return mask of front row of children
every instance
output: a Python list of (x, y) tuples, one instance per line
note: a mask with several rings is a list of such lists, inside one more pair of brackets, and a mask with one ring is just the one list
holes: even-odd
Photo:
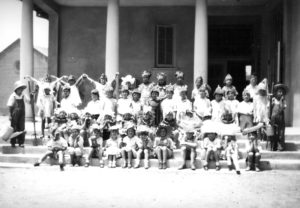
[[(144, 162), (143, 166), (146, 170), (150, 167), (149, 158), (158, 158), (158, 169), (167, 169), (167, 161), (173, 157), (173, 151), (176, 147), (174, 142), (170, 136), (172, 132), (170, 126), (162, 124), (157, 128), (155, 139), (151, 139), (149, 133), (151, 129), (145, 125), (141, 125), (137, 127), (133, 124), (127, 126), (126, 132), (126, 136), (122, 138), (119, 133), (120, 127), (116, 125), (110, 127), (110, 137), (105, 142), (101, 136), (101, 127), (97, 124), (91, 125), (91, 135), (89, 138), (89, 149), (86, 159), (85, 167), (88, 167), (92, 158), (99, 158), (99, 167), (104, 168), (104, 162), (103, 157), (106, 156), (108, 161), (107, 165), (110, 169), (117, 167), (117, 160), (122, 157), (122, 162), (121, 166), (124, 168), (140, 168), (142, 158)], [(192, 128), (185, 128), (181, 134), (179, 141), (182, 159), (182, 164), (177, 168), (180, 170), (187, 167), (187, 160), (190, 160), (190, 168), (195, 171), (196, 167), (195, 162), (199, 145), (199, 140), (203, 141), (201, 146), (204, 154), (203, 166), (204, 170), (208, 170), (208, 162), (213, 159), (215, 162), (217, 172), (220, 168), (219, 160), (221, 152), (223, 141), (226, 141), (224, 150), (229, 170), (235, 169), (237, 174), (240, 174), (239, 159), (239, 152), (237, 143), (234, 135), (228, 135), (224, 138), (220, 139), (218, 135), (218, 131), (214, 122), (209, 121), (203, 125), (202, 132), (202, 136), (198, 136)], [(63, 137), (63, 131), (59, 128), (52, 130), (52, 136), (47, 145), (48, 149), (46, 153), (33, 165), (38, 166), (48, 157), (58, 160), (61, 170), (64, 170), (65, 160), (65, 154), (68, 152), (70, 156), (70, 163), (74, 166), (76, 165), (81, 166), (85, 152), (84, 151), (83, 139), (80, 133), (81, 127), (75, 124), (71, 128), (71, 133), (67, 141)], [(247, 166), (246, 171), (251, 170), (260, 171), (259, 167), (260, 157), (258, 146), (258, 142), (256, 133), (257, 129), (251, 130), (245, 130), (248, 135), (247, 152), (246, 162)], [(134, 165), (132, 159), (136, 159)]]

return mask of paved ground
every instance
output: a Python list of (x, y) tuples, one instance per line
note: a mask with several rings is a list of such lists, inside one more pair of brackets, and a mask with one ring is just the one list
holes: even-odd
[(81, 208), (86, 207), (90, 208), (97, 207), (156, 207), (183, 207), (187, 208), (192, 207), (228, 207), (232, 208), (237, 207), (261, 207), (265, 208), (270, 207), (299, 207), (300, 199), (300, 171), (267, 171), (258, 173), (252, 172), (251, 173), (243, 172), (241, 176), (227, 170), (221, 170), (219, 173), (214, 170), (210, 170), (206, 172), (202, 170), (193, 171), (189, 170), (178, 171), (173, 169), (163, 170), (152, 169), (146, 170), (142, 169), (134, 170), (113, 169), (93, 167), (88, 168), (78, 167), (67, 167), (65, 172), (59, 172), (58, 167), (43, 166), (36, 168), (0, 168), (0, 208), (28, 207), (32, 208), (63, 207)]

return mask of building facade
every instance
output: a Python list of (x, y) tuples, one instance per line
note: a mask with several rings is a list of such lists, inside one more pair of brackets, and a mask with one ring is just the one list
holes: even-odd
[(150, 0), (23, 0), (22, 19), (21, 68), (21, 74), (31, 74), (32, 54), (32, 9), (37, 10), (39, 14), (49, 19), (49, 73), (60, 76), (71, 74), (78, 76), (85, 73), (96, 79), (104, 71), (111, 80), (117, 72), (122, 75), (131, 74), (139, 78), (144, 69), (152, 69), (154, 76), (159, 70), (168, 73), (168, 82), (174, 82), (174, 74), (177, 69), (185, 72), (185, 79), (191, 91), (196, 77), (201, 76), (214, 88), (219, 84), (221, 85), (226, 74), (231, 73), (234, 78), (234, 82), (241, 94), (242, 89), (247, 85), (246, 74), (246, 67), (258, 75), (259, 80), (268, 78), (270, 85), (279, 81), (288, 84), (291, 93), (287, 96), (288, 106), (286, 117), (287, 123), (292, 126), (300, 126), (300, 110), (296, 102), (300, 100), (300, 85), (298, 81), (300, 74), (297, 67), (300, 63), (300, 2), (295, 0)]

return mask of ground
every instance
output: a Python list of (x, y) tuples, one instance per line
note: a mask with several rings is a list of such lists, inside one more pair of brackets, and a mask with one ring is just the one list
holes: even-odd
[(188, 170), (179, 171), (174, 169), (161, 170), (153, 169), (146, 170), (142, 169), (135, 170), (123, 169), (119, 168), (113, 169), (93, 167), (86, 168), (82, 167), (66, 167), (65, 172), (60, 172), (57, 166), (43, 166), (35, 168), (0, 168), (0, 175), (1, 179), (0, 184), (1, 189), (0, 196), (0, 200), (1, 208), (8, 208), (20, 207), (25, 208), (70, 207), (74, 208), (79, 207), (156, 207), (183, 207), (187, 208), (192, 207), (228, 207), (232, 208), (237, 207), (261, 207), (265, 208), (270, 207), (299, 207), (300, 199), (300, 171), (266, 171), (258, 173), (252, 172), (244, 172), (239, 176), (234, 173), (227, 170), (222, 170), (218, 172), (214, 170), (205, 171), (201, 170), (194, 171)]

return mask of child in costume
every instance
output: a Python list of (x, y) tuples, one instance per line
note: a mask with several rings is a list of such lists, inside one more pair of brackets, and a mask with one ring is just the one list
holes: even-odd
[(274, 150), (283, 151), (285, 148), (285, 125), (284, 110), (285, 110), (287, 106), (285, 98), (286, 93), (287, 94), (288, 90), (287, 86), (283, 84), (277, 83), (279, 84), (274, 85), (274, 95), (272, 99), (271, 110), (272, 108), (271, 119), (271, 124), (274, 130), (274, 134), (272, 144), (272, 149)]
[(269, 107), (268, 94), (267, 90), (268, 88), (267, 83), (267, 79), (264, 79), (263, 81), (259, 83), (258, 88), (257, 94), (253, 99), (253, 105), (254, 123), (263, 123), (268, 124), (269, 122)]
[(160, 102), (161, 102), (158, 97), (159, 97), (160, 93), (158, 87), (157, 88), (156, 86), (151, 89), (151, 97), (148, 101), (146, 105), (146, 106), (150, 107), (152, 112), (154, 116), (154, 122), (155, 126), (158, 126), (162, 119), (160, 106)]
[(135, 120), (138, 120), (140, 117), (142, 113), (143, 109), (143, 105), (141, 101), (140, 100), (141, 94), (139, 90), (138, 89), (134, 89), (132, 92), (132, 98), (131, 107), (133, 115), (135, 118)]
[(161, 109), (163, 117), (164, 118), (165, 118), (167, 113), (172, 112), (173, 112), (174, 117), (176, 117), (176, 107), (177, 107), (176, 103), (173, 98), (174, 91), (174, 87), (171, 85), (167, 85), (166, 88), (166, 97), (161, 103)]
[(113, 96), (114, 89), (110, 86), (107, 86), (105, 89), (105, 96), (101, 99), (104, 104), (103, 108), (103, 112), (107, 112), (107, 111), (116, 113), (117, 103), (117, 101)]
[(180, 93), (185, 90), (186, 91), (187, 91), (188, 87), (184, 82), (184, 73), (181, 71), (176, 71), (175, 73), (176, 83), (174, 85), (174, 94), (173, 98), (175, 101), (176, 103), (176, 101), (181, 100), (181, 97)]
[(177, 105), (176, 107), (177, 113), (176, 118), (179, 123), (179, 121), (184, 114), (185, 114), (187, 110), (192, 111), (192, 105), (191, 101), (187, 98), (187, 88), (183, 87), (182, 86), (180, 93), (179, 92), (180, 98), (179, 100), (176, 100)]
[(102, 137), (104, 141), (108, 140), (110, 137), (110, 128), (115, 125), (116, 125), (115, 115), (113, 111), (104, 111), (102, 115), (98, 118), (97, 122), (101, 127), (102, 133)]
[(212, 109), (211, 108), (211, 104), (210, 100), (206, 97), (206, 88), (203, 86), (199, 88), (199, 94), (196, 98), (193, 104), (193, 109), (197, 116), (202, 120), (206, 120), (211, 118), (211, 113)]
[[(165, 99), (166, 95), (166, 91), (167, 79), (167, 75), (163, 72), (159, 72), (157, 75), (157, 84), (154, 86), (155, 88), (158, 92), (158, 97), (157, 99), (161, 101)], [(150, 96), (151, 98), (151, 93)], [(152, 93), (152, 90), (151, 91)]]
[(106, 141), (105, 148), (106, 151), (105, 152), (108, 158), (108, 167), (111, 168), (115, 168), (116, 166), (116, 161), (119, 156), (121, 153), (121, 148), (120, 150), (121, 142), (121, 138), (119, 135), (119, 128), (117, 125), (113, 125), (115, 126), (110, 127), (110, 138)]
[(127, 131), (127, 136), (123, 138), (122, 145), (122, 153), (123, 163), (122, 167), (125, 168), (127, 167), (130, 168), (132, 167), (132, 159), (134, 158), (138, 158), (135, 165), (135, 168), (138, 168), (140, 163), (139, 159), (141, 154), (142, 149), (137, 147), (141, 147), (141, 142), (139, 137), (137, 137), (136, 132), (135, 125), (132, 124), (131, 126), (128, 126)]
[(170, 127), (171, 129), (170, 137), (173, 141), (176, 147), (179, 147), (179, 141), (178, 139), (179, 135), (178, 126), (176, 120), (174, 116), (174, 112), (173, 111), (169, 111), (166, 115), (164, 119), (161, 123), (160, 125), (165, 125)]
[(225, 108), (225, 104), (223, 100), (223, 95), (224, 93), (222, 89), (218, 86), (215, 91), (214, 94), (215, 99), (211, 101), (212, 111), (212, 121), (221, 122), (221, 118), (223, 113), (224, 113)]
[(137, 158), (136, 167), (140, 166), (139, 165), (138, 161), (140, 161), (140, 159), (144, 158), (144, 168), (147, 169), (149, 168), (149, 159), (152, 154), (153, 150), (153, 143), (150, 137), (149, 136), (149, 132), (151, 131), (148, 127), (144, 125), (140, 125), (137, 129), (137, 133), (140, 139), (141, 145), (138, 145), (139, 150), (141, 150), (140, 158), (139, 159), (137, 154)]
[(80, 135), (81, 126), (75, 125), (71, 127), (71, 134), (68, 140), (69, 147), (68, 149), (70, 156), (71, 163), (74, 167), (77, 163), (78, 166), (81, 166), (81, 161), (83, 154), (83, 139)]
[(193, 102), (198, 98), (200, 97), (200, 91), (199, 91), (201, 87), (204, 87), (205, 89), (205, 93), (207, 98), (209, 98), (209, 96), (211, 92), (211, 88), (208, 84), (204, 83), (206, 84), (203, 83), (203, 79), (200, 75), (200, 77), (197, 77), (195, 81), (195, 87), (192, 91), (191, 96), (192, 103)]
[(151, 90), (154, 85), (154, 83), (152, 82), (150, 82), (151, 75), (152, 75), (151, 71), (147, 70), (144, 70), (142, 74), (142, 83), (139, 85), (138, 90), (140, 91), (141, 95), (141, 101), (144, 106), (149, 98), (150, 99)]
[(109, 86), (107, 82), (107, 77), (103, 72), (100, 76), (98, 81), (96, 81), (91, 78), (86, 74), (83, 74), (82, 78), (86, 78), (93, 84), (95, 89), (98, 90), (100, 98), (102, 99), (105, 95), (105, 89)]
[(186, 128), (185, 130), (184, 128), (185, 135), (183, 138), (182, 136), (180, 142), (181, 154), (183, 162), (181, 166), (178, 169), (180, 170), (185, 168), (186, 166), (186, 162), (189, 158), (191, 163), (191, 165), (190, 166), (192, 170), (196, 170), (195, 162), (196, 156), (197, 140), (194, 134), (195, 134), (194, 129), (192, 128)]
[(213, 122), (207, 122), (202, 128), (202, 132), (204, 135), (203, 148), (204, 146), (205, 152), (205, 159), (203, 162), (203, 166), (204, 170), (208, 170), (208, 163), (211, 157), (213, 157), (215, 161), (216, 165), (216, 170), (219, 171), (220, 169), (220, 165), (219, 161), (221, 146), (221, 141), (218, 137), (218, 135), (215, 123)]
[(246, 90), (244, 90), (243, 93), (243, 101), (239, 103), (237, 110), (239, 121), (239, 125), (242, 132), (245, 128), (253, 127), (253, 104), (250, 100), (251, 96), (249, 92)]
[(158, 168), (161, 169), (166, 169), (167, 167), (167, 159), (169, 159), (173, 157), (173, 152), (174, 146), (173, 142), (169, 136), (170, 132), (170, 128), (168, 126), (160, 125), (157, 130), (156, 135), (157, 136), (154, 141), (154, 150), (159, 162), (159, 164)]
[(104, 163), (102, 158), (103, 150), (103, 138), (101, 137), (101, 133), (100, 126), (96, 124), (93, 124), (91, 127), (91, 131), (92, 131), (91, 135), (89, 139), (89, 144), (90, 148), (86, 162), (85, 167), (87, 167), (90, 165), (90, 161), (93, 156), (97, 157), (100, 161), (100, 167), (102, 168), (104, 167)]
[(128, 87), (124, 85), (123, 87), (122, 85), (121, 93), (121, 97), (117, 102), (117, 111), (118, 115), (116, 116), (122, 117), (125, 112), (131, 111), (131, 104), (132, 100), (128, 97), (129, 95), (129, 91)]
[(240, 168), (238, 158), (239, 160), (239, 153), (238, 144), (237, 144), (235, 135), (230, 135), (228, 139), (227, 140), (227, 146), (225, 152), (226, 152), (227, 164), (230, 172), (235, 166), (236, 173), (239, 175), (240, 175)]
[(60, 170), (63, 171), (64, 171), (65, 162), (64, 158), (65, 154), (65, 152), (67, 149), (68, 145), (65, 139), (62, 138), (59, 130), (57, 128), (53, 133), (52, 138), (47, 144), (48, 149), (46, 153), (35, 163), (34, 164), (35, 167), (38, 166), (45, 160), (49, 157), (58, 160), (60, 166)]
[(67, 83), (63, 88), (63, 97), (60, 103), (60, 107), (62, 111), (63, 110), (68, 114), (72, 112), (77, 111), (77, 104), (73, 102), (75, 101), (70, 97), (70, 95), (71, 89), (69, 85)]
[(224, 84), (225, 84), (222, 89), (224, 93), (225, 99), (227, 99), (227, 95), (228, 97), (227, 92), (229, 90), (234, 90), (236, 92), (236, 96), (238, 95), (238, 91), (236, 90), (235, 86), (232, 85), (233, 79), (231, 75), (229, 74), (227, 74), (224, 80)]
[[(11, 126), (14, 130), (14, 132), (20, 131), (24, 131), (25, 129), (25, 102), (30, 104), (30, 102), (29, 98), (25, 95), (23, 93), (27, 86), (20, 81), (16, 81), (14, 85), (14, 91), (10, 96), (8, 100), (7, 105), (9, 109), (9, 119), (11, 122)], [(20, 147), (24, 147), (25, 138), (25, 134), (20, 134), (19, 136), (12, 138), (10, 142), (12, 147), (15, 147), (17, 140)]]
[(251, 100), (252, 99), (256, 96), (258, 89), (257, 80), (257, 76), (255, 75), (251, 75), (250, 80), (249, 86), (248, 84), (245, 89), (245, 90), (249, 92), (250, 96)]
[(69, 85), (70, 91), (69, 99), (70, 99), (72, 103), (75, 107), (79, 107), (82, 103), (79, 92), (78, 87), (78, 86), (80, 82), (83, 77), (84, 76), (79, 77), (76, 82), (76, 80), (75, 76), (71, 75), (70, 75), (67, 80), (67, 82), (60, 80), (60, 81), (64, 86)]

